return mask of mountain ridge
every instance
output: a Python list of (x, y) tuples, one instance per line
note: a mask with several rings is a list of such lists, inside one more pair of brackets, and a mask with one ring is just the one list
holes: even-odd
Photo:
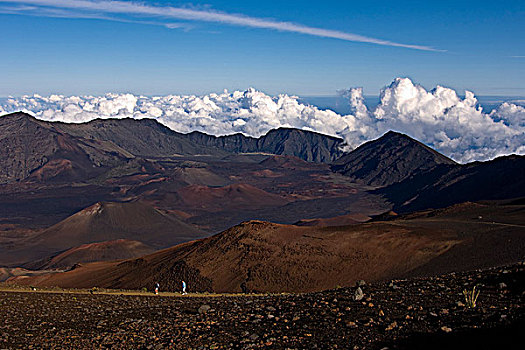
[(254, 153), (258, 152), (294, 156), (310, 162), (330, 163), (345, 153), (341, 150), (345, 143), (343, 139), (337, 137), (325, 135), (317, 132), (297, 129), (280, 127), (269, 131), (264, 135), (258, 138), (248, 136), (238, 133), (219, 137), (196, 131), (184, 135), (190, 140), (203, 145), (212, 146), (236, 153)]
[[(240, 134), (216, 137), (199, 132), (185, 134), (174, 131), (154, 119), (135, 119), (129, 118), (97, 119), (84, 123), (69, 123), (39, 120), (24, 112), (16, 112), (0, 117), (0, 130), (10, 124), (10, 129), (14, 136), (22, 130), (29, 121), (34, 129), (46, 131), (48, 140), (52, 135), (61, 135), (77, 145), (93, 164), (104, 165), (104, 159), (92, 159), (97, 149), (105, 154), (114, 155), (118, 154), (125, 159), (136, 157), (152, 158), (186, 155), (206, 155), (225, 158), (228, 154), (249, 153), (266, 153), (296, 156), (306, 161), (319, 162), (331, 162), (343, 154), (341, 148), (344, 143), (342, 139), (310, 131), (286, 128), (272, 130), (259, 138), (254, 138)], [(26, 175), (42, 166), (44, 161), (37, 159), (32, 167), (18, 176), (10, 176), (9, 180), (21, 180)], [(31, 138), (25, 137), (25, 144), (31, 144)], [(38, 145), (45, 144), (46, 140), (40, 139)], [(12, 140), (5, 144), (15, 144)]]
[(458, 165), (454, 161), (420, 142), (404, 134), (392, 131), (389, 131), (379, 138), (365, 143), (352, 151), (344, 155), (332, 164), (332, 170), (368, 185), (381, 187), (405, 180), (413, 176), (418, 173), (444, 165)]

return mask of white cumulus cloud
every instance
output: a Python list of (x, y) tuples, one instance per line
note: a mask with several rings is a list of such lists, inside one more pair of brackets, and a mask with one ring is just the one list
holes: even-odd
[(462, 99), (454, 90), (438, 86), (430, 92), (406, 78), (399, 78), (381, 91), (380, 100), (375, 108), (365, 106), (362, 89), (354, 88), (344, 92), (352, 108), (352, 114), (344, 115), (300, 102), (298, 97), (286, 95), (270, 96), (254, 89), (243, 91), (216, 93), (202, 96), (190, 95), (174, 95), (147, 97), (130, 94), (107, 94), (103, 96), (71, 96), (53, 95), (45, 97), (37, 95), (6, 99), (0, 103), (0, 115), (16, 111), (25, 111), (42, 120), (79, 123), (99, 118), (152, 118), (178, 132), (200, 131), (218, 136), (240, 132), (246, 135), (258, 137), (277, 127), (290, 127), (319, 132), (344, 138), (350, 150), (367, 141), (378, 137), (388, 130), (402, 131), (460, 162), (491, 159), (498, 156), (515, 153), (525, 155), (525, 107), (506, 102), (491, 112), (483, 111), (473, 93), (467, 91)]
[(454, 90), (440, 86), (430, 91), (425, 90), (422, 86), (415, 84), (408, 78), (397, 78), (390, 86), (385, 88), (381, 93), (379, 105), (374, 109), (367, 112), (371, 119), (372, 132), (369, 136), (376, 136), (388, 130), (396, 130), (407, 134), (423, 142), (448, 156), (461, 162), (491, 159), (498, 156), (514, 153), (523, 153), (523, 146), (525, 142), (525, 129), (524, 124), (525, 108), (514, 104), (504, 103), (495, 110), (488, 113), (483, 110), (472, 92), (466, 91), (464, 98), (459, 97)]

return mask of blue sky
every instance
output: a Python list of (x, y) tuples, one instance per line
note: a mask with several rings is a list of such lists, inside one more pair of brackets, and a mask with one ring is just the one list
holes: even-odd
[[(438, 2), (414, 1), (251, 1), (168, 1), (128, 2), (38, 0), (32, 1), (0, 1), (0, 96), (31, 94), (102, 94), (106, 92), (130, 92), (138, 94), (200, 94), (253, 87), (271, 94), (285, 93), (301, 95), (334, 95), (337, 90), (361, 85), (366, 95), (373, 95), (398, 76), (409, 77), (429, 89), (439, 84), (461, 91), (468, 89), (480, 95), (502, 95), (525, 96), (525, 1), (442, 1)], [(185, 19), (179, 8), (187, 9), (193, 18)], [(363, 37), (361, 41), (352, 41), (356, 34)], [(122, 11), (128, 4), (134, 11)]]

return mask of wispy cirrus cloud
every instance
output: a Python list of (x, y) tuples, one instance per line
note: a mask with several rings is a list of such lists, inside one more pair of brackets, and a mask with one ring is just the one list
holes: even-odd
[(187, 31), (193, 28), (191, 24), (184, 22), (171, 22), (148, 20), (127, 19), (104, 14), (87, 12), (78, 12), (67, 9), (32, 6), (17, 5), (13, 6), (4, 6), (0, 5), (0, 14), (10, 14), (23, 15), (37, 17), (63, 18), (74, 19), (93, 19), (111, 21), (125, 23), (129, 23), (160, 26), (170, 29), (181, 29)]
[[(335, 30), (313, 27), (295, 23), (222, 12), (209, 9), (196, 9), (166, 6), (156, 6), (130, 1), (86, 0), (0, 0), (0, 3), (20, 4), (26, 6), (39, 8), (44, 10), (40, 15), (45, 16), (49, 8), (66, 10), (73, 15), (80, 13), (88, 12), (90, 16), (98, 15), (108, 20), (120, 20), (106, 15), (125, 15), (176, 20), (195, 21), (218, 23), (236, 26), (289, 32), (319, 37), (336, 39), (353, 42), (360, 42), (395, 47), (426, 51), (444, 51), (427, 46), (401, 43)], [(37, 14), (33, 8), (33, 15)], [(20, 9), (17, 13), (23, 13)]]

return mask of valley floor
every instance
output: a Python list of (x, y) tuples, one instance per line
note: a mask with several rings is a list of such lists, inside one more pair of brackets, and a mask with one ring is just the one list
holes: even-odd
[[(343, 288), (317, 293), (295, 294), (240, 295), (192, 295), (162, 294), (158, 296), (139, 292), (102, 292), (49, 290), (45, 291), (19, 290), (11, 286), (0, 286), (0, 349), (30, 348), (75, 349), (153, 349), (176, 348), (185, 349), (256, 348), (323, 349), (327, 348), (350, 349), (428, 349), (455, 348), (498, 349), (521, 348), (525, 339), (525, 263), (505, 267), (444, 275), (440, 277), (405, 280), (363, 286), (364, 299), (355, 301), (356, 288)], [(477, 307), (468, 309), (464, 304), (463, 290), (472, 290), (475, 285), (480, 292)]]

